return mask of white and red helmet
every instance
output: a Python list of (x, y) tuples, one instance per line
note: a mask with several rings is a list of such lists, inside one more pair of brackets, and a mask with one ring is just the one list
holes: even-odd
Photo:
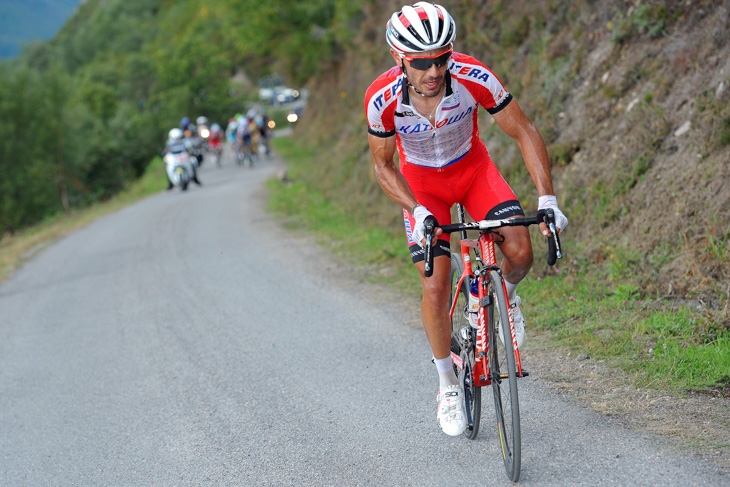
[(404, 6), (401, 11), (394, 13), (387, 24), (386, 37), (388, 44), (399, 53), (423, 52), (441, 48), (450, 45), (454, 40), (456, 33), (456, 26), (454, 20), (443, 6), (423, 1), (412, 5)]

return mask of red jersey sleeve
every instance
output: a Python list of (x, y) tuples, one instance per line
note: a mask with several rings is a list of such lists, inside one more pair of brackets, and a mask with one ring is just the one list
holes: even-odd
[(376, 79), (370, 86), (366, 92), (364, 103), (364, 107), (368, 124), (368, 133), (378, 137), (390, 137), (395, 135), (395, 126), (394, 115), (397, 104), (397, 100), (401, 93), (402, 82), (401, 69), (394, 67)]

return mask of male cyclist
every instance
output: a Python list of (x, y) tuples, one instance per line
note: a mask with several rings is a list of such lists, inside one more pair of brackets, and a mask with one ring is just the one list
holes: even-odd
[[(470, 56), (452, 51), (457, 25), (443, 6), (420, 1), (393, 14), (387, 24), (386, 35), (396, 66), (383, 74), (369, 87), (365, 99), (369, 138), (376, 176), (382, 188), (391, 199), (402, 206), (411, 258), (421, 274), (423, 297), (421, 309), (423, 326), (430, 344), (439, 375), (437, 421), (446, 435), (457, 436), (465, 431), (466, 421), (462, 389), (458, 384), (450, 355), (449, 295), (450, 291), (450, 238), (437, 229), (438, 240), (434, 248), (434, 272), (431, 278), (424, 278), (425, 218), (432, 214), (440, 224), (450, 223), (450, 209), (456, 201), (462, 203), (469, 214), (478, 219), (508, 218), (524, 215), (518, 199), (498, 171), (479, 136), (477, 121), (478, 105), (482, 105), (502, 129), (517, 142), (528, 170), (537, 188), (540, 208), (551, 208), (555, 211), (557, 228), (564, 229), (569, 222), (558, 208), (553, 189), (546, 146), (538, 131), (498, 79), (486, 66)], [(524, 339), (524, 322), (515, 288), (531, 268), (533, 256), (528, 229), (524, 227), (506, 227), (499, 230), (505, 239), (499, 246), (504, 258), (501, 266), (505, 280), (519, 347)], [(396, 148), (399, 154), (400, 168), (393, 162)], [(541, 224), (543, 234), (550, 235), (545, 225)]]

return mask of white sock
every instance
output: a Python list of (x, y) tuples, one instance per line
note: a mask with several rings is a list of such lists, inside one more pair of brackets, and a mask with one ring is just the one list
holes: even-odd
[(434, 356), (434, 362), (437, 368), (439, 376), (440, 388), (442, 389), (447, 386), (454, 385), (458, 385), (458, 380), (456, 376), (454, 371), (452, 359), (450, 355), (448, 357), (441, 359), (436, 359)]
[(510, 304), (514, 303), (516, 298), (516, 289), (518, 284), (513, 284), (508, 281), (506, 279), (504, 280), (505, 284), (505, 288), (506, 286), (508, 300)]

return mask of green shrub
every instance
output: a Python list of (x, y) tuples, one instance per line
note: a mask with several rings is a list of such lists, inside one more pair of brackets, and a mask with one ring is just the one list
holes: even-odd
[(620, 44), (632, 38), (643, 36), (651, 38), (656, 38), (665, 34), (672, 17), (669, 11), (662, 5), (655, 5), (647, 3), (643, 3), (637, 7), (627, 16), (622, 13), (618, 13), (618, 20), (613, 23), (612, 36), (613, 41)]

